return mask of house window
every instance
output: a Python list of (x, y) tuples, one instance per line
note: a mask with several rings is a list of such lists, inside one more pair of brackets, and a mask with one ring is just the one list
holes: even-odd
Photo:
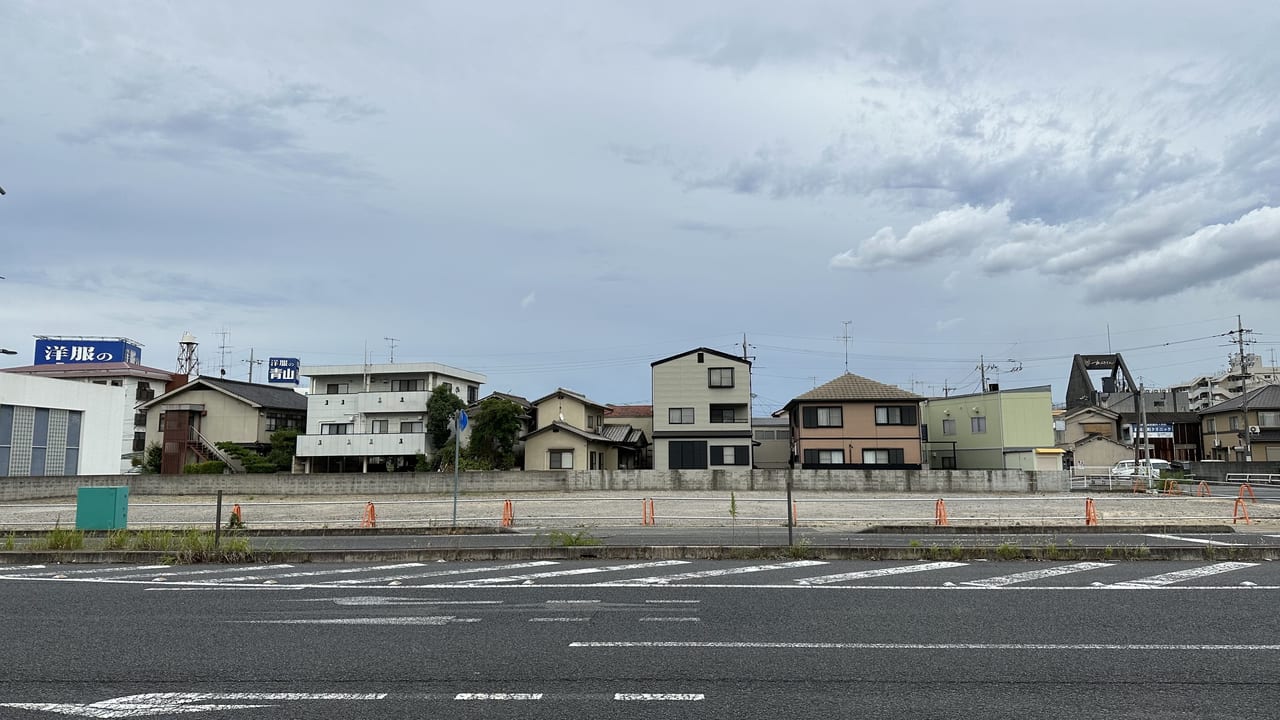
[(669, 469), (707, 469), (708, 451), (706, 441), (670, 441), (668, 445), (668, 453)]
[(938, 468), (943, 469), (956, 469), (956, 458), (950, 455), (946, 455), (939, 458)]
[(712, 405), (710, 409), (710, 423), (732, 423), (737, 422), (735, 410), (735, 406)]
[(775, 439), (775, 431), (771, 430), (755, 430), (753, 434), (753, 438), (758, 441)]
[(410, 392), (421, 391), (425, 389), (425, 382), (421, 379), (405, 379), (401, 380), (392, 380), (392, 392)]
[(1206, 419), (1206, 429), (1210, 432), (1216, 432), (1217, 428), (1216, 417), (1211, 417)]
[(802, 410), (803, 427), (809, 428), (820, 427), (843, 427), (841, 407), (807, 407)]
[(349, 383), (329, 383), (326, 387), (326, 394), (349, 394)]
[(708, 386), (714, 388), (734, 388), (734, 368), (729, 368), (709, 368), (708, 373), (709, 380)]
[(146, 444), (146, 432), (135, 432), (132, 445), (133, 452), (137, 452), (144, 451)]
[(549, 453), (549, 463), (548, 467), (551, 469), (573, 469), (573, 456), (574, 454), (572, 450), (551, 450)]
[(370, 432), (374, 434), (385, 434), (389, 433), (389, 419), (379, 419), (371, 421), (370, 428)]
[(913, 426), (917, 424), (917, 408), (913, 406), (876, 406), (875, 411), (875, 419), (876, 425), (900, 425)]
[(354, 423), (326, 423), (321, 425), (321, 434), (330, 435), (345, 435), (354, 433)]
[(1229, 416), (1229, 426), (1231, 430), (1239, 430), (1241, 426), (1240, 417), (1236, 415)]
[(593, 451), (589, 451), (589, 469), (594, 470), (598, 470), (602, 468), (603, 453)]
[(442, 382), (438, 384), (438, 387), (443, 387), (447, 390), (452, 391), (453, 387), (450, 382)]
[(400, 424), (400, 433), (420, 433), (424, 432), (422, 421), (402, 421)]
[(468, 404), (475, 404), (478, 400), (478, 386), (468, 386), (467, 391), (467, 400)]
[(711, 465), (747, 465), (749, 452), (747, 446), (711, 446)]
[(944, 436), (957, 434), (956, 421), (953, 419), (944, 419), (942, 422), (942, 433)]
[(971, 432), (976, 434), (981, 433), (985, 433), (987, 428), (986, 419), (984, 416), (971, 417)]
[(888, 449), (867, 449), (863, 450), (863, 464), (889, 464), (900, 465), (905, 464), (905, 459), (904, 450), (900, 448), (892, 448)]
[(840, 449), (805, 449), (803, 453), (803, 464), (844, 464), (844, 451)]
[(146, 422), (147, 414), (144, 412), (140, 412), (134, 414), (134, 426), (139, 427), (146, 427)]
[(690, 407), (686, 408), (669, 408), (669, 424), (694, 424), (694, 408)]
[(1261, 427), (1275, 427), (1280, 426), (1280, 412), (1258, 412), (1258, 425)]

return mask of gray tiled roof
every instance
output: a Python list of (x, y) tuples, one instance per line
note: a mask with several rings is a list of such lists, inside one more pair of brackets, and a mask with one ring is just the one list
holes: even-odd
[(924, 400), (924, 397), (892, 386), (850, 373), (846, 373), (795, 398), (791, 402), (818, 400), (845, 401), (868, 400)]
[(1200, 414), (1211, 414), (1229, 411), (1237, 411), (1241, 409), (1247, 397), (1248, 405), (1251, 410), (1256, 409), (1265, 410), (1280, 409), (1280, 385), (1271, 384), (1249, 391), (1247, 396), (1237, 397), (1206, 409)]
[(275, 409), (284, 409), (305, 411), (307, 407), (307, 398), (294, 390), (292, 386), (280, 387), (202, 376), (197, 379), (203, 383), (223, 390), (264, 408)]

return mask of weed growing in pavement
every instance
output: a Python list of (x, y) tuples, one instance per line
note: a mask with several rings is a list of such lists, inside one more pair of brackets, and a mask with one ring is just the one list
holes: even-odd
[(950, 555), (953, 560), (959, 560), (964, 557), (964, 547), (958, 543), (953, 543), (950, 548)]
[(1008, 542), (1003, 542), (996, 549), (996, 553), (997, 557), (1003, 560), (1012, 560), (1021, 557), (1021, 550), (1015, 545)]
[(130, 531), (123, 529), (108, 531), (103, 540), (103, 550), (120, 550), (128, 548), (131, 536)]
[(1128, 547), (1124, 548), (1124, 556), (1128, 559), (1147, 559), (1150, 555), (1150, 548), (1146, 544), (1133, 547)]
[(250, 561), (254, 558), (247, 538), (232, 536), (224, 538), (220, 544), (215, 544), (215, 535), (208, 531), (193, 530), (188, 531), (177, 537), (173, 555), (165, 558), (169, 562), (186, 564), (205, 562), (222, 562), (229, 563)]
[(922, 547), (922, 542), (917, 539), (913, 539), (909, 541), (908, 546), (912, 548), (918, 548)]
[(1049, 543), (1044, 548), (1044, 557), (1050, 560), (1055, 560), (1059, 559), (1059, 551), (1055, 543)]
[(1114, 555), (1114, 550), (1112, 546), (1108, 545), (1103, 548), (1103, 559), (1112, 559)]
[(42, 544), (44, 549), (53, 550), (77, 550), (82, 548), (84, 544), (84, 531), (70, 530), (55, 526), (46, 536)]
[(14, 550), (15, 544), (16, 535), (14, 532), (10, 532), (6, 537), (5, 542), (3, 548), (5, 550)]
[(566, 547), (587, 546), (595, 546), (602, 545), (603, 541), (593, 536), (586, 530), (575, 532), (553, 530), (548, 533), (548, 540), (552, 546)]
[(816, 554), (812, 546), (812, 541), (808, 538), (802, 538), (802, 539), (788, 547), (786, 552), (787, 556), (793, 559), (812, 559)]
[(167, 530), (154, 530), (149, 529), (136, 532), (129, 539), (128, 545), (129, 549), (143, 551), (167, 551), (175, 547), (175, 532)]

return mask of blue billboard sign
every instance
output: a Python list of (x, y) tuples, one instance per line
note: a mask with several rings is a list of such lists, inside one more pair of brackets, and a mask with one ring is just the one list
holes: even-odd
[(140, 364), (141, 352), (140, 346), (124, 339), (70, 338), (37, 338), (34, 365), (53, 364), (77, 364), (125, 362), (133, 364)]
[(296, 385), (300, 383), (299, 373), (300, 369), (300, 360), (296, 358), (285, 358), (271, 357), (268, 363), (268, 383), (288, 383)]

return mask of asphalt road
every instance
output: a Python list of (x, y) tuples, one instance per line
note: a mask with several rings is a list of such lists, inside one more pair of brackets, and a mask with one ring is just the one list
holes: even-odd
[(105, 717), (173, 717), (202, 705), (208, 708), (182, 717), (243, 718), (708, 718), (1256, 718), (1273, 716), (1280, 689), (1276, 668), (1280, 659), (1280, 564), (1205, 562), (1119, 563), (894, 563), (781, 561), (762, 562), (562, 563), (409, 563), (374, 565), (0, 568), (0, 600), (6, 612), (0, 630), (0, 718)]

